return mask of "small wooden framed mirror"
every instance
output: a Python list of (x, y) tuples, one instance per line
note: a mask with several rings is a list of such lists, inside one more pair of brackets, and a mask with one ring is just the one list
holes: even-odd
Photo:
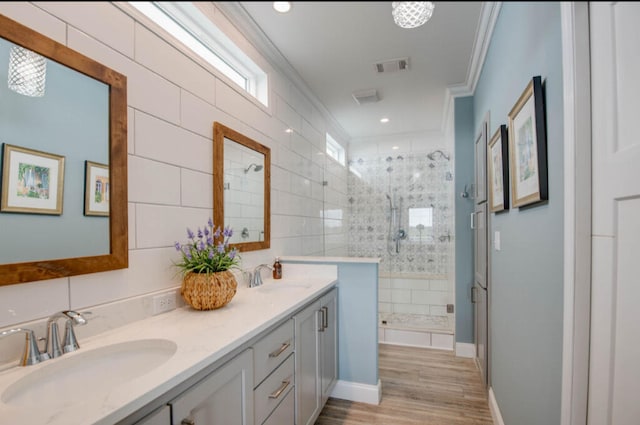
[(224, 227), (229, 227), (234, 231), (230, 241), (232, 246), (243, 252), (270, 248), (270, 148), (218, 122), (214, 122), (213, 185), (214, 225)]

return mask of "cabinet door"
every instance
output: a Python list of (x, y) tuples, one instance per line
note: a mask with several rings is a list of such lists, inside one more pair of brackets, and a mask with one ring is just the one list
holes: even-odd
[(330, 293), (324, 296), (321, 300), (321, 308), (322, 312), (321, 317), (324, 323), (322, 325), (320, 335), (321, 361), (321, 381), (322, 395), (321, 406), (324, 406), (332, 390), (337, 378), (337, 289), (333, 289)]
[(172, 402), (172, 414), (173, 424), (196, 425), (254, 425), (253, 404), (253, 354), (251, 349), (247, 349), (227, 363), (190, 388)]
[(320, 324), (318, 318), (321, 306), (321, 301), (317, 301), (294, 316), (295, 330), (295, 378), (296, 410), (296, 425), (311, 425), (321, 410), (321, 404), (319, 374), (320, 370), (319, 357), (319, 332)]

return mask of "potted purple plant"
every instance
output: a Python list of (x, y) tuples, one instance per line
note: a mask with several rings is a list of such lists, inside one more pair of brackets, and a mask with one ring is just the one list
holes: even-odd
[(183, 244), (176, 242), (175, 247), (180, 254), (180, 260), (174, 263), (182, 275), (182, 282), (181, 293), (186, 302), (196, 310), (210, 310), (222, 307), (228, 303), (236, 293), (237, 285), (234, 274), (230, 270), (237, 267), (240, 258), (236, 249), (230, 247), (230, 239), (233, 234), (232, 228), (227, 227), (223, 228), (214, 226), (213, 222), (210, 218), (206, 225), (195, 232), (187, 227), (187, 242)]

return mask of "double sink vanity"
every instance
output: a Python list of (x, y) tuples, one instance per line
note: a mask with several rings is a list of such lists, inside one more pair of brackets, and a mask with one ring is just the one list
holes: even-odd
[(290, 265), (287, 276), (280, 280), (265, 279), (263, 285), (253, 288), (241, 287), (229, 304), (218, 310), (198, 311), (185, 307), (132, 323), (80, 341), (81, 349), (33, 366), (16, 367), (0, 373), (0, 415), (3, 423), (62, 424), (142, 424), (146, 425), (193, 424), (249, 424), (262, 425), (313, 424), (329, 395), (337, 378), (337, 275), (335, 266), (313, 265), (315, 273), (308, 273), (307, 267)]

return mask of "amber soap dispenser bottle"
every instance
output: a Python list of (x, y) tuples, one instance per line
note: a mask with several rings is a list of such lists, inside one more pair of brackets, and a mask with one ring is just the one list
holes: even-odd
[(276, 257), (273, 266), (273, 279), (281, 279), (282, 277), (282, 265), (279, 260), (279, 257)]

